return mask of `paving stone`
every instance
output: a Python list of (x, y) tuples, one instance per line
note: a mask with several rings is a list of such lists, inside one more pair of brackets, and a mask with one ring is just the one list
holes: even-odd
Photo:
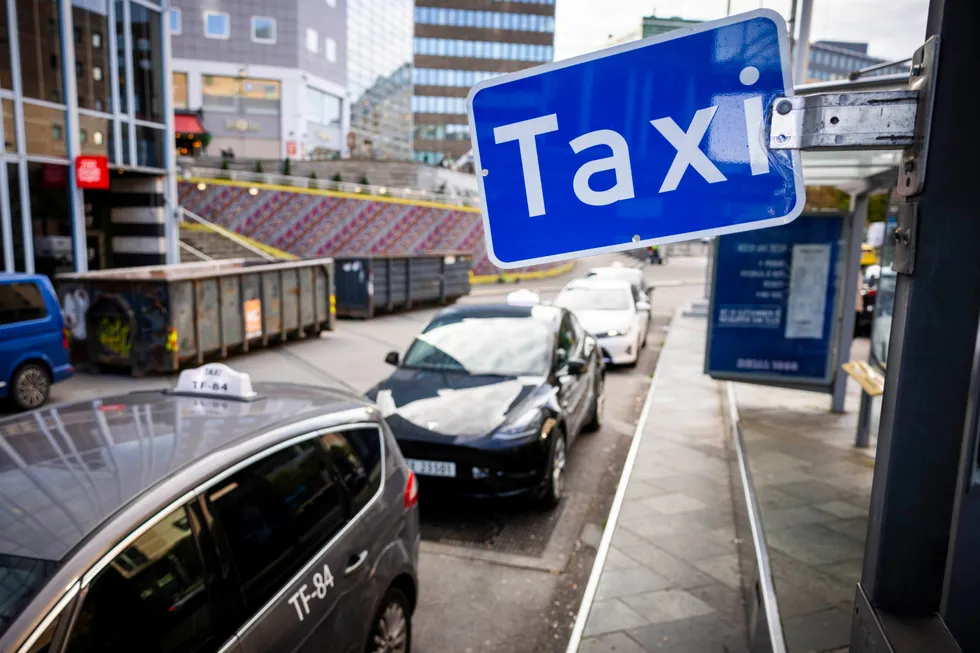
[(692, 563), (697, 569), (708, 574), (724, 584), (732, 588), (741, 588), (741, 574), (738, 555), (737, 553), (727, 553), (722, 555), (697, 560)]
[(862, 543), (862, 548), (867, 535), (868, 521), (864, 516), (850, 519), (827, 522), (823, 525), (830, 529), (848, 536)]
[(769, 549), (772, 572), (777, 579), (781, 578), (798, 587), (813, 593), (832, 605), (841, 605), (853, 601), (855, 592), (854, 586), (842, 583), (840, 579), (825, 572), (816, 567), (810, 566), (774, 548)]
[(608, 600), (596, 600), (592, 605), (583, 634), (589, 636), (626, 630), (647, 624), (646, 620), (617, 598)]
[(800, 467), (792, 467), (781, 469), (776, 469), (769, 471), (761, 471), (756, 469), (753, 461), (750, 460), (750, 468), (754, 485), (760, 486), (787, 483), (792, 482), (816, 480), (815, 477), (807, 473)]
[(779, 489), (785, 493), (805, 499), (808, 503), (825, 502), (845, 498), (851, 494), (850, 491), (820, 480), (813, 481), (801, 481), (779, 484)]
[(601, 576), (596, 595), (598, 599), (611, 599), (670, 587), (671, 582), (663, 576), (646, 567), (637, 567), (615, 570), (604, 571)]
[(650, 543), (628, 547), (623, 552), (638, 563), (648, 567), (669, 580), (674, 587), (689, 588), (713, 584), (715, 580), (688, 563), (683, 561)]
[(665, 495), (666, 491), (645, 481), (631, 478), (625, 494), (625, 500), (629, 502), (655, 496)]
[(833, 516), (825, 512), (809, 506), (804, 505), (784, 508), (775, 508), (764, 511), (762, 515), (762, 523), (765, 531), (815, 523), (830, 522), (836, 520)]
[(764, 486), (756, 487), (756, 496), (760, 509), (764, 515), (766, 510), (801, 506), (810, 502), (807, 499), (784, 492), (779, 485)]
[(705, 558), (724, 554), (733, 551), (735, 547), (734, 542), (726, 541), (713, 531), (705, 530), (701, 532), (690, 532), (678, 535), (659, 537), (650, 540), (655, 544), (668, 552), (686, 561), (694, 561)]
[(711, 606), (683, 589), (666, 589), (623, 597), (622, 599), (629, 607), (652, 623), (657, 623), (713, 614), (714, 610)]
[(641, 566), (641, 563), (631, 557), (616, 547), (610, 546), (605, 561), (603, 570), (614, 570), (631, 568)]
[(641, 500), (642, 504), (653, 509), (662, 514), (675, 514), (689, 512), (706, 508), (706, 504), (685, 494), (677, 493), (673, 493), (660, 496), (654, 496)]
[(623, 632), (614, 632), (594, 637), (584, 637), (578, 649), (578, 653), (647, 653), (638, 643)]
[(820, 612), (782, 619), (783, 629), (788, 649), (791, 653), (832, 650), (849, 644), (852, 618), (850, 614), (838, 609), (833, 608)]
[(830, 575), (840, 579), (853, 587), (859, 582), (861, 576), (863, 565), (863, 558), (859, 557), (827, 565), (820, 566), (820, 570)]
[(691, 588), (687, 590), (693, 595), (708, 604), (730, 624), (739, 631), (745, 626), (746, 615), (741, 588), (733, 588), (719, 583), (715, 583), (710, 585)]
[(869, 507), (867, 503), (862, 506), (846, 501), (836, 500), (827, 502), (815, 504), (813, 507), (841, 519), (847, 519), (857, 517), (867, 516)]
[(793, 617), (822, 611), (834, 607), (834, 603), (827, 600), (811, 591), (802, 588), (788, 581), (784, 578), (776, 576), (774, 582), (779, 610), (781, 618)]
[(810, 524), (789, 528), (766, 531), (766, 538), (770, 548), (778, 549), (808, 565), (822, 565), (849, 559), (863, 554), (863, 543), (827, 528), (821, 524)]
[(623, 503), (618, 519), (618, 523), (629, 523), (644, 522), (648, 520), (652, 517), (658, 515), (656, 511), (637, 500), (630, 500)]
[(629, 630), (628, 634), (649, 652), (678, 653), (748, 653), (748, 642), (744, 632), (720, 618), (716, 614), (637, 627)]

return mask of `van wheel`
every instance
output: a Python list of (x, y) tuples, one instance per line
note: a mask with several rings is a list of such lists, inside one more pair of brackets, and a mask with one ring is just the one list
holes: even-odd
[(36, 363), (27, 363), (19, 368), (13, 375), (9, 397), (15, 409), (21, 411), (31, 410), (40, 407), (48, 399), (51, 383), (50, 375), (45, 367)]
[(408, 601), (403, 592), (393, 586), (388, 590), (374, 619), (369, 642), (365, 649), (366, 653), (411, 653), (411, 628), (410, 613)]

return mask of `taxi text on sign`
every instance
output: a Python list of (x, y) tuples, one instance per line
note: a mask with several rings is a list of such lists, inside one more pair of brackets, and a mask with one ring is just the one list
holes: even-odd
[(495, 78), (475, 85), (468, 96), (469, 117), (489, 256), (496, 265), (506, 268), (784, 224), (799, 216), (805, 201), (799, 153), (769, 150), (765, 114), (775, 97), (793, 95), (785, 21), (774, 11), (758, 10), (595, 53)]

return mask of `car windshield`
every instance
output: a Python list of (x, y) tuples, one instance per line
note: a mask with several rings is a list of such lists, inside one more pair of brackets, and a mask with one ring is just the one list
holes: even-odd
[(632, 297), (630, 291), (624, 288), (573, 288), (565, 288), (554, 301), (556, 305), (572, 310), (628, 310), (632, 305)]
[(487, 374), (508, 376), (543, 375), (549, 371), (553, 339), (552, 325), (529, 317), (463, 318), (449, 317), (432, 321), (412, 344), (404, 358), (403, 367), (418, 369), (463, 372), (474, 375)]
[(3, 635), (31, 598), (57, 568), (57, 563), (49, 560), (5, 554), (0, 554), (0, 635)]

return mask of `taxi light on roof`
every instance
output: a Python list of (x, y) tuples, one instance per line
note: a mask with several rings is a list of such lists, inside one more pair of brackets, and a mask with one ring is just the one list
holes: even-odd
[(507, 304), (517, 306), (538, 306), (541, 302), (539, 294), (527, 289), (522, 289), (513, 292), (507, 295)]
[(253, 399), (257, 395), (253, 390), (249, 375), (235, 370), (221, 363), (211, 363), (195, 369), (182, 371), (180, 375), (174, 392), (178, 394), (199, 395), (244, 400)]

